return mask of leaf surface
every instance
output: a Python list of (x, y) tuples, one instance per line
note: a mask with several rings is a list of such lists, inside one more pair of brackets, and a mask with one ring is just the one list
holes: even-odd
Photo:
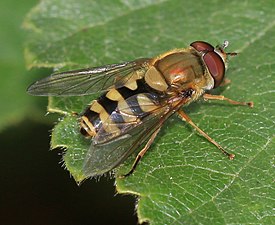
[[(31, 36), (26, 48), (26, 56), (29, 67), (48, 67), (81, 68), (131, 60), (141, 57), (151, 57), (171, 49), (186, 47), (195, 40), (205, 40), (215, 45), (226, 40), (230, 41), (229, 51), (237, 51), (239, 55), (231, 59), (227, 75), (231, 82), (230, 86), (214, 91), (235, 100), (244, 101), (253, 101), (256, 106), (252, 109), (247, 107), (233, 106), (225, 102), (201, 101), (188, 106), (185, 110), (197, 125), (205, 131), (226, 149), (236, 155), (235, 160), (230, 161), (213, 146), (175, 116), (166, 122), (153, 145), (143, 158), (133, 175), (125, 179), (116, 178), (118, 193), (131, 193), (139, 196), (137, 211), (140, 222), (148, 221), (152, 224), (270, 224), (274, 223), (274, 172), (274, 100), (275, 16), (273, 1), (260, 2), (255, 0), (247, 2), (233, 1), (169, 1), (86, 1), (69, 0), (65, 1), (49, 0), (40, 3), (29, 13), (24, 23)], [(71, 112), (80, 113), (96, 96), (65, 98), (50, 98), (49, 110), (68, 115), (55, 126), (52, 136), (52, 147), (62, 146), (67, 148), (64, 155), (64, 162), (76, 181), (80, 182), (85, 178), (82, 172), (82, 166), (90, 141), (83, 138), (79, 133), (78, 119)], [(134, 155), (118, 169), (117, 174), (123, 174), (130, 170)]]
[[(35, 71), (27, 72), (26, 70), (23, 53), (24, 32), (21, 28), (22, 21), (26, 13), (36, 2), (33, 0), (26, 3), (13, 0), (2, 0), (0, 3), (0, 24), (1, 28), (0, 37), (1, 48), (0, 55), (0, 100), (1, 104), (0, 117), (0, 133), (9, 126), (15, 125), (27, 118), (30, 118), (31, 113), (31, 119), (39, 119), (44, 113), (41, 106), (46, 103), (46, 98), (39, 106), (37, 103), (38, 101), (27, 94), (26, 90), (29, 84), (34, 80), (37, 75)], [(17, 7), (14, 7), (15, 3)]]

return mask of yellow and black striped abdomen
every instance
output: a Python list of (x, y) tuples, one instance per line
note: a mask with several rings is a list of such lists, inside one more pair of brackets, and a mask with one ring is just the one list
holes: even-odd
[(124, 127), (121, 125), (135, 123), (139, 121), (144, 117), (154, 110), (154, 108), (158, 107), (160, 99), (160, 94), (158, 93), (147, 84), (143, 78), (130, 82), (132, 83), (127, 83), (123, 86), (118, 88), (112, 88), (97, 99), (92, 102), (90, 106), (86, 109), (82, 115), (80, 123), (81, 123), (81, 128), (80, 130), (83, 135), (89, 137), (94, 137), (97, 133), (100, 130), (113, 135), (110, 136), (116, 136), (120, 134)]

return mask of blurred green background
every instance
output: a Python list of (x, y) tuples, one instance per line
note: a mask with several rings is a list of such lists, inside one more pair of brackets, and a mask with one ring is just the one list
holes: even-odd
[(18, 1), (14, 0), (1, 0), (0, 5), (0, 43), (1, 47), (0, 56), (0, 99), (1, 103), (0, 116), (1, 169), (0, 184), (0, 224), (29, 224), (59, 224), (136, 224), (137, 220), (134, 214), (135, 200), (132, 196), (115, 195), (114, 181), (104, 177), (98, 182), (94, 180), (87, 181), (79, 187), (66, 171), (62, 168), (60, 163), (62, 151), (49, 151), (50, 133), (54, 123), (57, 119), (56, 115), (46, 115), (47, 98), (35, 97), (27, 95), (26, 89), (31, 82), (50, 73), (48, 70), (38, 70), (26, 71), (23, 54), (25, 33), (21, 26), (25, 15), (39, 1), (33, 0)]

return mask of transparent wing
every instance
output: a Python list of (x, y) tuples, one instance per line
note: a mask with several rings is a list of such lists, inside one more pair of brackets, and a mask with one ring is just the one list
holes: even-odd
[(115, 83), (118, 83), (118, 85), (123, 85), (123, 82), (119, 83), (120, 79), (125, 81), (125, 77), (130, 76), (136, 71), (143, 67), (143, 63), (149, 60), (144, 58), (129, 62), (118, 64), (107, 65), (105, 66), (86, 69), (70, 71), (58, 73), (53, 74), (32, 84), (28, 89), (27, 92), (33, 95), (44, 96), (76, 96), (87, 95), (105, 90)]
[[(183, 95), (181, 99), (169, 99), (171, 103), (164, 97), (160, 98), (152, 93), (144, 93), (135, 95), (128, 98), (120, 105), (117, 108), (103, 124), (93, 139), (93, 141), (88, 151), (84, 164), (83, 170), (85, 175), (91, 177), (104, 174), (117, 166), (121, 163), (131, 154), (145, 143), (157, 129), (161, 127), (164, 121), (175, 112), (183, 105), (187, 103), (191, 98), (190, 90), (186, 90), (186, 96)], [(115, 129), (116, 127), (120, 129)]]
[(160, 100), (158, 96), (152, 93), (141, 93), (132, 96), (128, 98), (124, 101), (120, 101), (117, 107), (111, 114), (108, 119), (104, 122), (93, 139), (93, 144), (97, 145), (98, 144), (103, 144), (112, 140), (128, 132), (135, 127), (139, 126), (144, 123), (144, 118), (152, 116), (151, 113), (159, 117), (163, 114), (167, 106), (160, 103), (166, 101)]
[(87, 154), (84, 164), (83, 171), (86, 176), (91, 177), (101, 175), (111, 170), (117, 166), (121, 163), (131, 154), (145, 143), (150, 137), (162, 124), (166, 119), (173, 111), (168, 112), (162, 109), (158, 109), (152, 114), (147, 115), (142, 121), (141, 123), (128, 127), (125, 132), (109, 141), (102, 144), (91, 144), (90, 148)]

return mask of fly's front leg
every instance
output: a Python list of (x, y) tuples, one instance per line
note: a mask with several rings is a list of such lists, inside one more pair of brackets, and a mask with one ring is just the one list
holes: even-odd
[(128, 173), (124, 175), (121, 175), (118, 177), (123, 178), (124, 178), (132, 174), (137, 166), (140, 160), (144, 155), (147, 151), (153, 142), (159, 131), (160, 131), (161, 127), (159, 127), (151, 136), (150, 138), (144, 147), (138, 154), (133, 164), (131, 169)]
[(181, 117), (183, 121), (187, 122), (189, 124), (194, 128), (204, 137), (218, 148), (220, 149), (222, 153), (226, 155), (230, 160), (234, 159), (235, 155), (233, 154), (231, 154), (224, 150), (224, 148), (220, 145), (207, 134), (202, 130), (195, 124), (193, 122), (187, 114), (186, 114), (181, 110), (180, 110), (177, 112), (180, 117)]
[(224, 79), (220, 85), (220, 87), (226, 86), (231, 83), (231, 80), (227, 79), (229, 78), (224, 78)]
[(221, 95), (214, 95), (208, 94), (204, 94), (203, 97), (206, 100), (220, 100), (229, 102), (230, 104), (237, 105), (241, 105), (248, 106), (252, 108), (254, 105), (254, 103), (252, 102), (240, 102), (232, 100)]

